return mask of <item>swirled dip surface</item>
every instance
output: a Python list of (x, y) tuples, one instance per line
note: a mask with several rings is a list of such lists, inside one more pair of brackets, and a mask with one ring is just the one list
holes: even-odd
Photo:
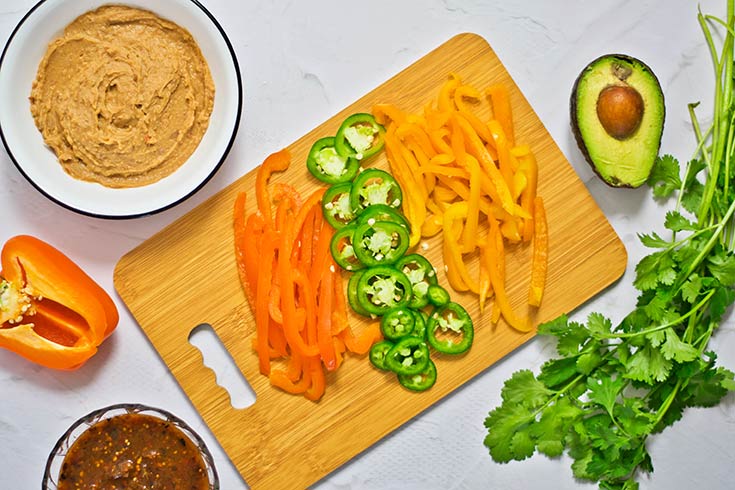
[(136, 187), (153, 183), (172, 173), (186, 161), (199, 144), (208, 126), (214, 102), (214, 85), (207, 63), (195, 41), (188, 31), (147, 11), (125, 6), (109, 5), (81, 15), (65, 28), (64, 35), (51, 43), (39, 67), (30, 98), (32, 115), (47, 144), (55, 153), (66, 172), (77, 179), (96, 182), (109, 187)]

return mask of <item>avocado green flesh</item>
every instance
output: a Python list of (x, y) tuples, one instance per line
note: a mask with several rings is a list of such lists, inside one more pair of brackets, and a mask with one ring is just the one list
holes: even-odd
[[(658, 154), (665, 115), (664, 99), (658, 80), (647, 66), (637, 60), (621, 55), (614, 55), (600, 58), (589, 64), (578, 78), (573, 95), (573, 104), (572, 123), (580, 148), (591, 165), (603, 180), (613, 186), (638, 187), (646, 181)], [(618, 140), (607, 133), (597, 116), (597, 100), (602, 90), (611, 85), (628, 85), (636, 89), (642, 97), (644, 104), (644, 111), (640, 126), (631, 136), (623, 140)]]

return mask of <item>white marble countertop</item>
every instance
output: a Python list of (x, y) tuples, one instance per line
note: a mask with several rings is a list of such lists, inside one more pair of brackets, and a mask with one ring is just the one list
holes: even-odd
[[(15, 234), (33, 234), (61, 248), (112, 294), (112, 267), (123, 254), (260, 163), (267, 154), (286, 145), (454, 35), (469, 30), (487, 39), (624, 241), (629, 254), (628, 270), (621, 281), (573, 313), (579, 319), (596, 310), (618, 320), (634, 305), (633, 267), (646, 251), (637, 241), (636, 233), (662, 229), (664, 210), (651, 199), (649, 189), (617, 190), (604, 186), (588, 168), (575, 144), (569, 128), (568, 103), (570, 89), (580, 68), (599, 55), (615, 52), (628, 53), (645, 61), (657, 73), (665, 93), (667, 114), (662, 150), (686, 161), (694, 151), (694, 139), (688, 123), (687, 102), (700, 101), (709, 108), (712, 85), (711, 62), (696, 18), (697, 4), (688, 0), (600, 1), (566, 0), (470, 0), (275, 1), (201, 0), (227, 31), (241, 64), (244, 87), (243, 120), (234, 146), (222, 169), (198, 194), (175, 208), (150, 217), (126, 221), (107, 221), (78, 215), (47, 200), (23, 178), (4, 151), (0, 149), (0, 244)], [(138, 402), (166, 408), (189, 422), (205, 439), (214, 454), (224, 490), (248, 488), (118, 297), (113, 295), (122, 316), (118, 328), (93, 359), (77, 372), (58, 372), (38, 367), (5, 350), (0, 350), (0, 489), (38, 489), (48, 453), (57, 439), (75, 419), (94, 409), (118, 402)], [(500, 465), (492, 461), (483, 445), (483, 419), (499, 402), (502, 383), (518, 368), (537, 368), (554, 353), (553, 343), (536, 338), (314, 486), (324, 490), (368, 489), (595, 488), (572, 478), (569, 458), (553, 460), (537, 456), (526, 462)], [(732, 465), (735, 460), (735, 397), (731, 394), (717, 408), (688, 410), (680, 423), (649, 440), (655, 473), (642, 481), (642, 489), (732, 489)], [(17, 23), (36, 0), (2, 0), (0, 7), (0, 41), (4, 44)], [(735, 330), (728, 320), (712, 340), (721, 364), (735, 369)], [(702, 11), (724, 15), (725, 0), (700, 2)]]

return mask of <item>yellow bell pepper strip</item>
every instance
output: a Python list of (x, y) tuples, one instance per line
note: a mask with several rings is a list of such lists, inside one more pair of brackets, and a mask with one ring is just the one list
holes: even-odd
[(479, 280), (479, 305), (480, 313), (484, 314), (485, 305), (487, 300), (492, 294), (492, 284), (489, 272), (487, 261), (484, 256), (487, 252), (486, 246), (484, 244), (480, 244), (480, 262), (479, 269), (480, 267)]
[(491, 101), (494, 119), (498, 121), (502, 127), (507, 139), (508, 143), (511, 147), (515, 145), (515, 138), (511, 107), (509, 95), (506, 86), (502, 84), (494, 84), (486, 89), (486, 93), (489, 97)]
[[(520, 197), (521, 207), (530, 214), (532, 215), (537, 192), (538, 172), (538, 167), (534, 154), (529, 152), (519, 157), (519, 172), (521, 172), (526, 176), (527, 184)], [(534, 233), (534, 218), (525, 218), (522, 233), (524, 242), (530, 241)]]
[(455, 109), (454, 98), (454, 93), (457, 87), (459, 87), (461, 83), (459, 76), (454, 73), (450, 73), (447, 81), (445, 81), (440, 89), (437, 104), (439, 111), (444, 112), (450, 112)]
[(0, 256), (2, 267), (0, 274), (0, 347), (8, 349), (33, 362), (49, 368), (68, 370), (78, 368), (97, 352), (97, 347), (115, 330), (119, 318), (117, 309), (109, 295), (74, 262), (56, 248), (37, 238), (26, 235), (12, 237), (5, 243)]
[(522, 332), (527, 332), (532, 328), (528, 318), (520, 318), (514, 311), (507, 296), (505, 288), (504, 271), (504, 266), (500, 263), (505, 261), (501, 253), (496, 247), (502, 247), (502, 240), (498, 240), (500, 233), (494, 218), (489, 218), (490, 226), (489, 237), (487, 241), (490, 249), (485, 255), (487, 262), (487, 266), (494, 293), (495, 301), (503, 317), (510, 326), (515, 329)]
[(493, 139), (488, 128), (467, 106), (463, 99), (467, 98), (474, 100), (479, 100), (481, 96), (480, 92), (470, 85), (462, 85), (456, 89), (454, 95), (454, 102), (460, 114), (470, 123), (477, 134), (485, 143), (493, 142)]
[(500, 171), (491, 157), (482, 141), (467, 120), (460, 115), (457, 115), (456, 119), (459, 126), (467, 139), (468, 147), (468, 152), (478, 159), (490, 180), (494, 188), (497, 193), (498, 199), (503, 208), (512, 214), (515, 207), (509, 186), (509, 182), (505, 179), (505, 175)]
[(406, 114), (395, 106), (394, 104), (375, 104), (372, 109), (372, 113), (376, 121), (380, 124), (387, 127), (391, 121), (400, 124), (404, 122), (406, 118)]
[(432, 144), (426, 131), (417, 123), (407, 123), (397, 126), (396, 131), (396, 136), (408, 146), (413, 149), (420, 149), (423, 157), (427, 160), (434, 156), (438, 153)]
[(471, 253), (475, 248), (478, 233), (479, 215), (479, 205), (481, 189), (480, 174), (480, 168), (479, 164), (475, 158), (465, 152), (465, 139), (459, 127), (458, 118), (452, 118), (451, 123), (452, 127), (451, 142), (452, 147), (457, 163), (469, 173), (469, 194), (467, 202), (467, 207), (466, 220), (461, 239), (461, 249), (462, 253)]
[[(511, 154), (509, 143), (501, 125), (498, 121), (493, 119), (488, 122), (487, 125), (492, 135), (498, 154), (498, 162), (500, 171), (505, 181), (512, 187), (513, 182), (513, 176), (516, 166)], [(511, 195), (517, 194), (511, 188)]]
[[(430, 132), (429, 135), (430, 140), (438, 155), (446, 155), (444, 158), (446, 163), (451, 163), (454, 159), (451, 147), (445, 138), (449, 138), (450, 131), (445, 127), (441, 127)], [(449, 119), (450, 115), (447, 115), (446, 119)]]
[[(464, 201), (451, 204), (444, 213), (443, 233), (444, 260), (447, 271), (447, 275), (451, 285), (456, 289), (455, 284), (461, 287), (465, 287), (476, 294), (479, 293), (479, 286), (476, 280), (471, 277), (462, 256), (461, 247), (456, 238), (460, 235), (457, 229), (460, 225), (462, 218), (466, 219), (469, 207), (467, 202)], [(455, 279), (458, 275), (460, 280)]]
[[(492, 86), (485, 92), (492, 107), (493, 117), (486, 122), (478, 116), (474, 106), (481, 102), (482, 92), (463, 82), (457, 74), (451, 72), (440, 88), (437, 98), (424, 106), (420, 114), (402, 112), (393, 105), (379, 104), (374, 107), (374, 116), (386, 126), (386, 150), (393, 174), (402, 187), (407, 190), (404, 200), (404, 212), (412, 228), (410, 245), (415, 247), (421, 236), (433, 236), (443, 231), (442, 251), (450, 284), (458, 290), (470, 290), (479, 295), (481, 311), (487, 299), (497, 294), (496, 282), (501, 281), (503, 297), (493, 303), (493, 317), (508, 316), (509, 322), (522, 329), (527, 322), (514, 316), (505, 293), (505, 243), (530, 243), (534, 233), (533, 198), (536, 194), (538, 174), (530, 147), (523, 145), (515, 147), (515, 135), (508, 91), (503, 85)], [(491, 236), (483, 234), (484, 216), (495, 221), (496, 232)], [(470, 276), (468, 264), (479, 256), (479, 274), (475, 277)], [(488, 268), (489, 257), (493, 257), (495, 269)]]
[(533, 239), (533, 249), (532, 268), (529, 292), (529, 304), (536, 307), (540, 306), (543, 295), (546, 279), (548, 264), (548, 228), (543, 200), (539, 195), (534, 200), (535, 231)]
[[(419, 187), (418, 179), (413, 176), (407, 166), (400, 152), (400, 143), (394, 133), (394, 127), (390, 126), (386, 132), (385, 138), (386, 142), (386, 152), (390, 164), (391, 172), (402, 189), (412, 190)], [(409, 240), (409, 247), (417, 245), (421, 238), (421, 229), (426, 217), (426, 210), (425, 205), (418, 192), (407, 192), (402, 204), (404, 214), (411, 225)]]
[(421, 232), (421, 236), (426, 237), (431, 237), (436, 235), (442, 231), (443, 221), (443, 212), (441, 215), (433, 214), (429, 214), (424, 222), (422, 226)]

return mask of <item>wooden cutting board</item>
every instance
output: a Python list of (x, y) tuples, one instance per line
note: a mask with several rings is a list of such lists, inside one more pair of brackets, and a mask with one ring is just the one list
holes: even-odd
[[(341, 368), (328, 376), (326, 394), (318, 404), (274, 389), (258, 371), (257, 357), (250, 347), (255, 325), (236, 273), (231, 216), (237, 191), (253, 191), (256, 171), (252, 171), (124, 256), (117, 265), (114, 276), (115, 288), (250, 487), (276, 489), (306, 488), (484, 370), (535, 335), (517, 333), (501, 322), (493, 328), (487, 314), (480, 316), (476, 298), (453, 293), (453, 298), (464, 304), (475, 320), (476, 334), (472, 351), (459, 358), (435, 357), (439, 379), (430, 391), (417, 395), (401, 388), (393, 376), (375, 371), (365, 357), (348, 357)], [(335, 133), (341, 121), (352, 113), (369, 111), (374, 103), (391, 102), (408, 111), (418, 111), (434, 97), (450, 72), (456, 72), (463, 80), (481, 89), (499, 81), (509, 87), (516, 129), (516, 142), (530, 144), (540, 164), (539, 193), (544, 197), (548, 215), (550, 248), (547, 288), (543, 304), (534, 317), (538, 323), (569, 312), (619, 278), (625, 269), (627, 257), (623, 244), (486, 41), (474, 34), (458, 35), (289, 146), (294, 160), (290, 169), (272, 180), (292, 183), (305, 194), (318, 186), (309, 176), (304, 163), (312, 142)], [(231, 406), (227, 392), (216, 384), (214, 373), (203, 365), (200, 352), (187, 341), (192, 329), (203, 322), (211, 325), (258, 397), (252, 406), (239, 410)], [(516, 247), (508, 258), (508, 290), (513, 303), (524, 314), (527, 292), (529, 247)], [(440, 238), (429, 239), (424, 254), (441, 267)], [(382, 154), (375, 166), (388, 166)], [(358, 330), (363, 320), (353, 317), (353, 325)], [(442, 272), (439, 281), (448, 286)]]

